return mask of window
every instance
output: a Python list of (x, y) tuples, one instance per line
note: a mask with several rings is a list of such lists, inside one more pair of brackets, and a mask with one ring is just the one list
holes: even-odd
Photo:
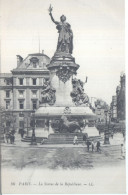
[(10, 101), (6, 101), (6, 109), (9, 109), (10, 103)]
[(19, 97), (22, 98), (23, 98), (24, 95), (24, 91), (20, 90), (22, 91), (19, 91)]
[(32, 95), (34, 99), (35, 98), (37, 97), (37, 91), (32, 91)]
[(24, 102), (23, 101), (19, 101), (19, 107), (20, 109), (24, 109)]
[(6, 127), (10, 127), (10, 123), (12, 123), (10, 121), (6, 121)]
[(33, 62), (33, 68), (36, 68), (37, 66), (36, 62)]
[(23, 78), (20, 78), (19, 80), (19, 84), (22, 85), (23, 85)]
[(19, 117), (24, 117), (24, 115), (21, 111), (19, 114)]
[(37, 101), (33, 101), (33, 110), (37, 109)]
[(36, 85), (36, 78), (33, 78), (32, 81), (33, 81), (33, 85)]
[(37, 68), (37, 66), (39, 63), (39, 59), (37, 57), (33, 57), (30, 59), (30, 63), (33, 68)]
[(6, 81), (6, 85), (10, 85), (10, 82), (8, 78)]
[(6, 98), (9, 98), (10, 96), (10, 91), (6, 91)]

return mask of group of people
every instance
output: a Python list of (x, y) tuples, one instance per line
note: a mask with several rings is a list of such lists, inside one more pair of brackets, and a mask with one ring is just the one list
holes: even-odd
[(94, 151), (95, 147), (97, 148), (97, 152), (100, 152), (101, 151), (100, 146), (100, 141), (98, 141), (97, 140), (96, 145), (93, 140), (91, 141), (87, 140), (87, 143), (86, 141), (88, 152), (90, 149), (90, 145), (91, 147), (92, 153)]
[(5, 132), (4, 137), (5, 143), (7, 143), (14, 144), (15, 140), (15, 136), (13, 132), (10, 131), (6, 133)]
[[(86, 144), (87, 145), (87, 149), (89, 152), (90, 148), (91, 145), (91, 147), (92, 153), (94, 151), (95, 147), (97, 148), (97, 152), (100, 152), (101, 151), (100, 146), (100, 141), (97, 141), (95, 144), (93, 139), (91, 142), (89, 139), (88, 140), (85, 134), (83, 136), (83, 144)], [(77, 135), (75, 135), (73, 140), (73, 144), (76, 145), (78, 145), (78, 139)]]

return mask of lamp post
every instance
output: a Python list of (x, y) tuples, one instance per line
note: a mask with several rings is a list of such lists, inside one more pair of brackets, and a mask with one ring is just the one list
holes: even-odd
[(105, 124), (104, 135), (104, 144), (110, 144), (109, 139), (109, 126), (107, 120), (108, 112), (107, 108), (104, 112), (106, 120)]
[(108, 111), (109, 119), (109, 123), (108, 127), (109, 131), (109, 136), (110, 134), (113, 139), (113, 125), (111, 123), (111, 114), (112, 116), (111, 110)]
[(109, 119), (109, 126), (111, 123), (111, 110), (108, 111)]
[(26, 118), (27, 126), (27, 138), (28, 136), (28, 117), (24, 117), (25, 120)]
[(35, 117), (34, 113), (31, 113), (31, 122), (32, 132), (31, 145), (37, 145), (36, 141), (35, 130)]

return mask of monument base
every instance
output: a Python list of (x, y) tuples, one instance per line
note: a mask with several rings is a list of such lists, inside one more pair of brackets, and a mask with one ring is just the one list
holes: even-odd
[(97, 136), (99, 136), (99, 132), (96, 127), (90, 127), (86, 126), (83, 132), (83, 133), (87, 133), (88, 135), (88, 137)]

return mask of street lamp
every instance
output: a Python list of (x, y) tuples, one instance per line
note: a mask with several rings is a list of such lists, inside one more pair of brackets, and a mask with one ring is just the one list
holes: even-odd
[(34, 113), (31, 113), (31, 122), (32, 132), (31, 145), (36, 145), (37, 143), (36, 142), (35, 129), (35, 117)]
[(104, 112), (106, 120), (105, 124), (104, 135), (104, 144), (110, 144), (109, 139), (109, 126), (107, 120), (108, 112), (107, 108)]
[(27, 126), (27, 138), (28, 136), (28, 117), (24, 117), (25, 120), (26, 118)]
[(111, 113), (112, 115), (111, 110), (108, 111), (109, 119), (109, 123), (108, 127), (109, 131), (109, 136), (110, 134), (113, 139), (113, 125), (111, 123)]
[(111, 110), (108, 111), (109, 119), (109, 126), (111, 123)]

